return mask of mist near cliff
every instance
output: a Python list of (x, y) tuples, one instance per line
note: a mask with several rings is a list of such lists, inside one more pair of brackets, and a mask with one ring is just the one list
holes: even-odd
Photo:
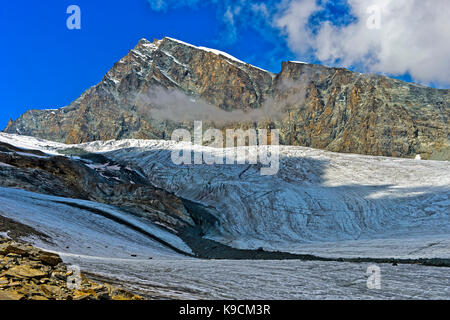
[(260, 108), (242, 110), (238, 104), (232, 110), (228, 111), (212, 104), (201, 97), (197, 97), (191, 96), (179, 89), (168, 89), (160, 86), (154, 87), (142, 93), (136, 94), (134, 98), (138, 111), (156, 120), (168, 120), (176, 122), (191, 121), (208, 121), (223, 125), (223, 124), (239, 122), (281, 121), (287, 116), (290, 106), (301, 104), (305, 103), (307, 88), (305, 81), (291, 81), (284, 78), (277, 87), (287, 94), (283, 97), (266, 97)]

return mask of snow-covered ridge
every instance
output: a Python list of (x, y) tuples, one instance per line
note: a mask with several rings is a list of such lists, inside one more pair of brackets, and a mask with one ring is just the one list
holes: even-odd
[[(184, 42), (183, 41), (168, 37), (165, 37), (165, 39), (168, 39), (175, 42), (194, 48), (205, 51), (210, 52), (216, 55), (223, 56), (235, 62), (242, 64), (246, 65), (249, 64), (227, 53), (220, 50), (210, 48), (201, 46), (197, 46)], [(270, 72), (264, 69), (255, 66), (251, 66), (253, 67), (266, 72)]]
[(187, 46), (201, 50), (209, 52), (211, 52), (217, 55), (221, 55), (227, 58), (235, 61), (239, 63), (246, 64), (246, 63), (227, 53), (222, 51), (205, 47), (200, 46), (196, 46), (173, 38), (167, 37), (165, 37), (165, 38), (184, 45)]
[(6, 143), (20, 148), (34, 150), (38, 150), (50, 154), (60, 154), (56, 151), (62, 149), (69, 147), (68, 145), (61, 143), (51, 141), (33, 137), (13, 134), (4, 133), (0, 132), (0, 142)]
[(290, 63), (301, 64), (309, 64), (307, 62), (299, 61), (289, 61)]

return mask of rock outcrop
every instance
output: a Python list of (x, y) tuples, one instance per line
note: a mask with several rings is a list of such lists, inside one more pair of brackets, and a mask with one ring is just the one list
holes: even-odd
[(59, 256), (53, 253), (40, 250), (30, 245), (24, 243), (20, 243), (0, 237), (0, 300), (141, 300), (142, 298), (125, 290), (106, 284), (99, 284), (89, 279), (77, 270), (72, 270), (68, 269)]
[(282, 144), (305, 146), (339, 152), (402, 157), (414, 157), (419, 153), (423, 159), (450, 160), (449, 126), (450, 112), (450, 90), (434, 89), (377, 75), (363, 75), (345, 69), (285, 61), (279, 74), (274, 74), (249, 65), (218, 51), (194, 46), (169, 38), (152, 42), (142, 39), (129, 54), (116, 63), (99, 84), (89, 89), (68, 106), (57, 110), (31, 110), (8, 124), (4, 132), (35, 136), (50, 140), (68, 143), (78, 143), (99, 140), (134, 138), (149, 139), (169, 139), (173, 130), (181, 127), (192, 129), (193, 121), (188, 115), (195, 117), (194, 109), (203, 105), (199, 110), (208, 121), (204, 127), (213, 126), (220, 128), (254, 127), (277, 128), (281, 130), (280, 139)]

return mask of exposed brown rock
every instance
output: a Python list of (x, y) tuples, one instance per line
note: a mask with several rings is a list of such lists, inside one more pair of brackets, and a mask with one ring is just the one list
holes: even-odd
[(6, 243), (0, 245), (0, 254), (6, 255), (10, 254), (25, 255), (27, 254), (27, 251), (17, 246), (16, 246)]
[[(17, 248), (16, 252), (21, 252), (21, 254), (14, 254), (10, 253), (6, 254), (0, 252), (0, 300), (98, 300), (102, 299), (111, 300), (140, 300), (142, 298), (125, 290), (106, 284), (99, 284), (92, 281), (81, 274), (81, 285), (77, 288), (72, 288), (68, 286), (68, 277), (72, 276), (72, 273), (67, 271), (66, 267), (57, 255), (37, 249), (29, 245), (8, 240), (4, 238), (0, 238), (2, 244), (8, 248)], [(51, 264), (48, 263), (48, 257), (52, 257)], [(54, 264), (58, 260), (59, 264)], [(40, 259), (44, 257), (44, 261)]]
[(52, 266), (55, 266), (62, 262), (62, 259), (56, 254), (51, 253), (47, 252), (41, 252), (38, 256), (37, 258), (45, 264)]
[(44, 277), (48, 275), (47, 272), (27, 266), (19, 265), (20, 266), (15, 266), (8, 269), (7, 271), (3, 272), (3, 275), (7, 277), (14, 278), (33, 278), (38, 279)]

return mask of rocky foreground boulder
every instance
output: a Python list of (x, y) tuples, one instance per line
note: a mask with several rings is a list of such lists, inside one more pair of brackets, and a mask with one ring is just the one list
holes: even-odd
[(8, 123), (5, 132), (32, 136), (71, 144), (100, 140), (135, 138), (140, 139), (170, 139), (173, 129), (180, 128), (192, 129), (194, 120), (205, 120), (204, 129), (210, 126), (221, 129), (230, 128), (279, 128), (281, 144), (304, 146), (339, 152), (354, 153), (380, 156), (415, 157), (420, 154), (423, 159), (450, 160), (449, 126), (450, 112), (450, 90), (434, 89), (381, 76), (356, 73), (343, 68), (335, 68), (295, 62), (283, 62), (280, 73), (276, 74), (254, 67), (221, 52), (188, 44), (169, 38), (152, 42), (142, 39), (132, 51), (113, 66), (98, 85), (88, 89), (77, 99), (68, 106), (57, 110), (30, 110), (17, 119)]
[(48, 252), (40, 250), (30, 245), (13, 241), (5, 238), (0, 237), (0, 300), (141, 300), (141, 297), (122, 289), (106, 284), (100, 284), (92, 281), (80, 273), (80, 280), (75, 279), (76, 275), (73, 270), (69, 270), (58, 255)]

